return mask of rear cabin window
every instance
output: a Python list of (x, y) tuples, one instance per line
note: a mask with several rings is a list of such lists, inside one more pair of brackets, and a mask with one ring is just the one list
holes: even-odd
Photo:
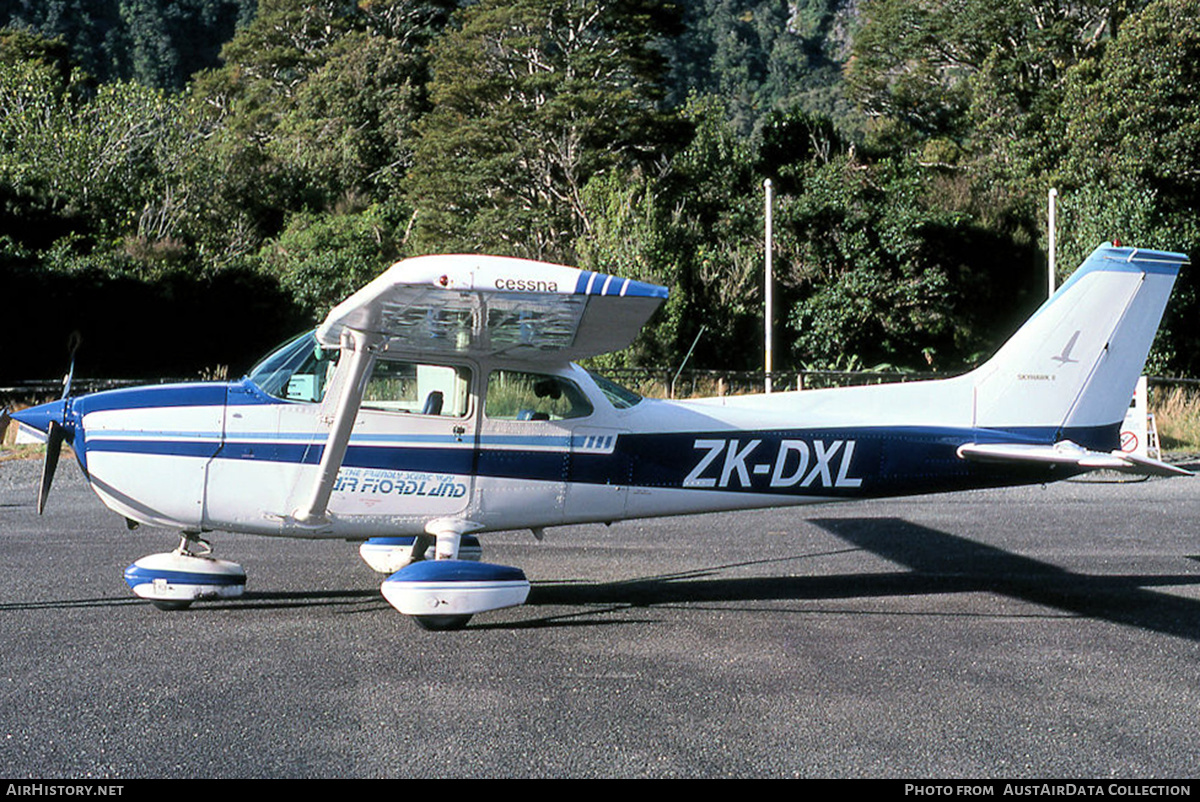
[(593, 407), (581, 389), (571, 380), (557, 376), (506, 370), (498, 370), (491, 373), (488, 382), (485, 413), (488, 418), (498, 420), (542, 421), (582, 418), (592, 414)]

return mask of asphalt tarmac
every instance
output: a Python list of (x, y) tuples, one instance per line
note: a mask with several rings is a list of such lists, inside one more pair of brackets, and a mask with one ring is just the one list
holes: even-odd
[(87, 490), (76, 466), (64, 458), (44, 517), (34, 512), (38, 462), (0, 461), (0, 759), (0, 774), (8, 778), (539, 777), (794, 777), (1170, 779), (1200, 778), (1200, 478), (1117, 482), (1112, 476), (1055, 485), (864, 503), (551, 529), (541, 544), (525, 531), (483, 537), (485, 560), (522, 567), (534, 584), (527, 606), (476, 616), (461, 633), (425, 633), (386, 604), (354, 544), (215, 535), (216, 555), (244, 564), (250, 579), (244, 598), (166, 614), (131, 596), (121, 574), (135, 558), (175, 547), (175, 534), (143, 527), (132, 533)]

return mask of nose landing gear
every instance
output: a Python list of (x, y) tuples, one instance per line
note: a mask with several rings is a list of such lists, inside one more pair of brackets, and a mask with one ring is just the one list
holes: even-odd
[(164, 610), (185, 610), (195, 601), (241, 597), (247, 578), (244, 569), (239, 564), (211, 557), (212, 547), (195, 533), (184, 532), (178, 548), (171, 552), (148, 555), (131, 564), (124, 572), (125, 581), (137, 596), (151, 601), (155, 607)]

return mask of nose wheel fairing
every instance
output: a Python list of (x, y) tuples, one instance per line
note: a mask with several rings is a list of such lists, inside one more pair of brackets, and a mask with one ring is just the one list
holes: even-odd
[(243, 594), (247, 576), (242, 566), (229, 561), (216, 559), (210, 556), (211, 549), (205, 541), (185, 535), (177, 549), (171, 552), (152, 554), (137, 560), (125, 570), (124, 579), (135, 595), (150, 601), (162, 609), (182, 609), (197, 601), (236, 598)]

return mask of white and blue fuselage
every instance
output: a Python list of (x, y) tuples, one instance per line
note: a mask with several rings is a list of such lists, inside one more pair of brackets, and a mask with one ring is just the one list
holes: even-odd
[[(984, 429), (916, 409), (904, 412), (895, 405), (924, 388), (919, 384), (890, 386), (893, 421), (854, 422), (850, 413), (884, 388), (853, 388), (691, 401), (642, 400), (615, 408), (587, 371), (569, 364), (552, 374), (572, 382), (589, 397), (592, 414), (567, 420), (493, 420), (486, 416), (477, 390), (465, 417), (434, 417), (403, 411), (360, 410), (328, 504), (328, 527), (300, 527), (292, 517), (313, 482), (329, 430), (326, 405), (272, 398), (247, 377), (240, 382), (170, 385), (98, 393), (66, 402), (76, 456), (94, 490), (109, 508), (137, 522), (196, 532), (222, 530), (272, 535), (359, 539), (388, 534), (421, 534), (430, 518), (458, 516), (480, 524), (483, 531), (556, 525), (949, 490), (1016, 481), (1044, 481), (1052, 475), (1046, 466), (998, 466), (965, 461), (956, 452), (966, 443), (1051, 443), (1064, 436), (1086, 446), (1107, 450), (1117, 447), (1118, 423), (1063, 432), (1054, 428)], [(955, 381), (950, 379), (939, 392), (952, 397)], [(472, 365), (474, 377), (488, 375), (485, 365)]]

